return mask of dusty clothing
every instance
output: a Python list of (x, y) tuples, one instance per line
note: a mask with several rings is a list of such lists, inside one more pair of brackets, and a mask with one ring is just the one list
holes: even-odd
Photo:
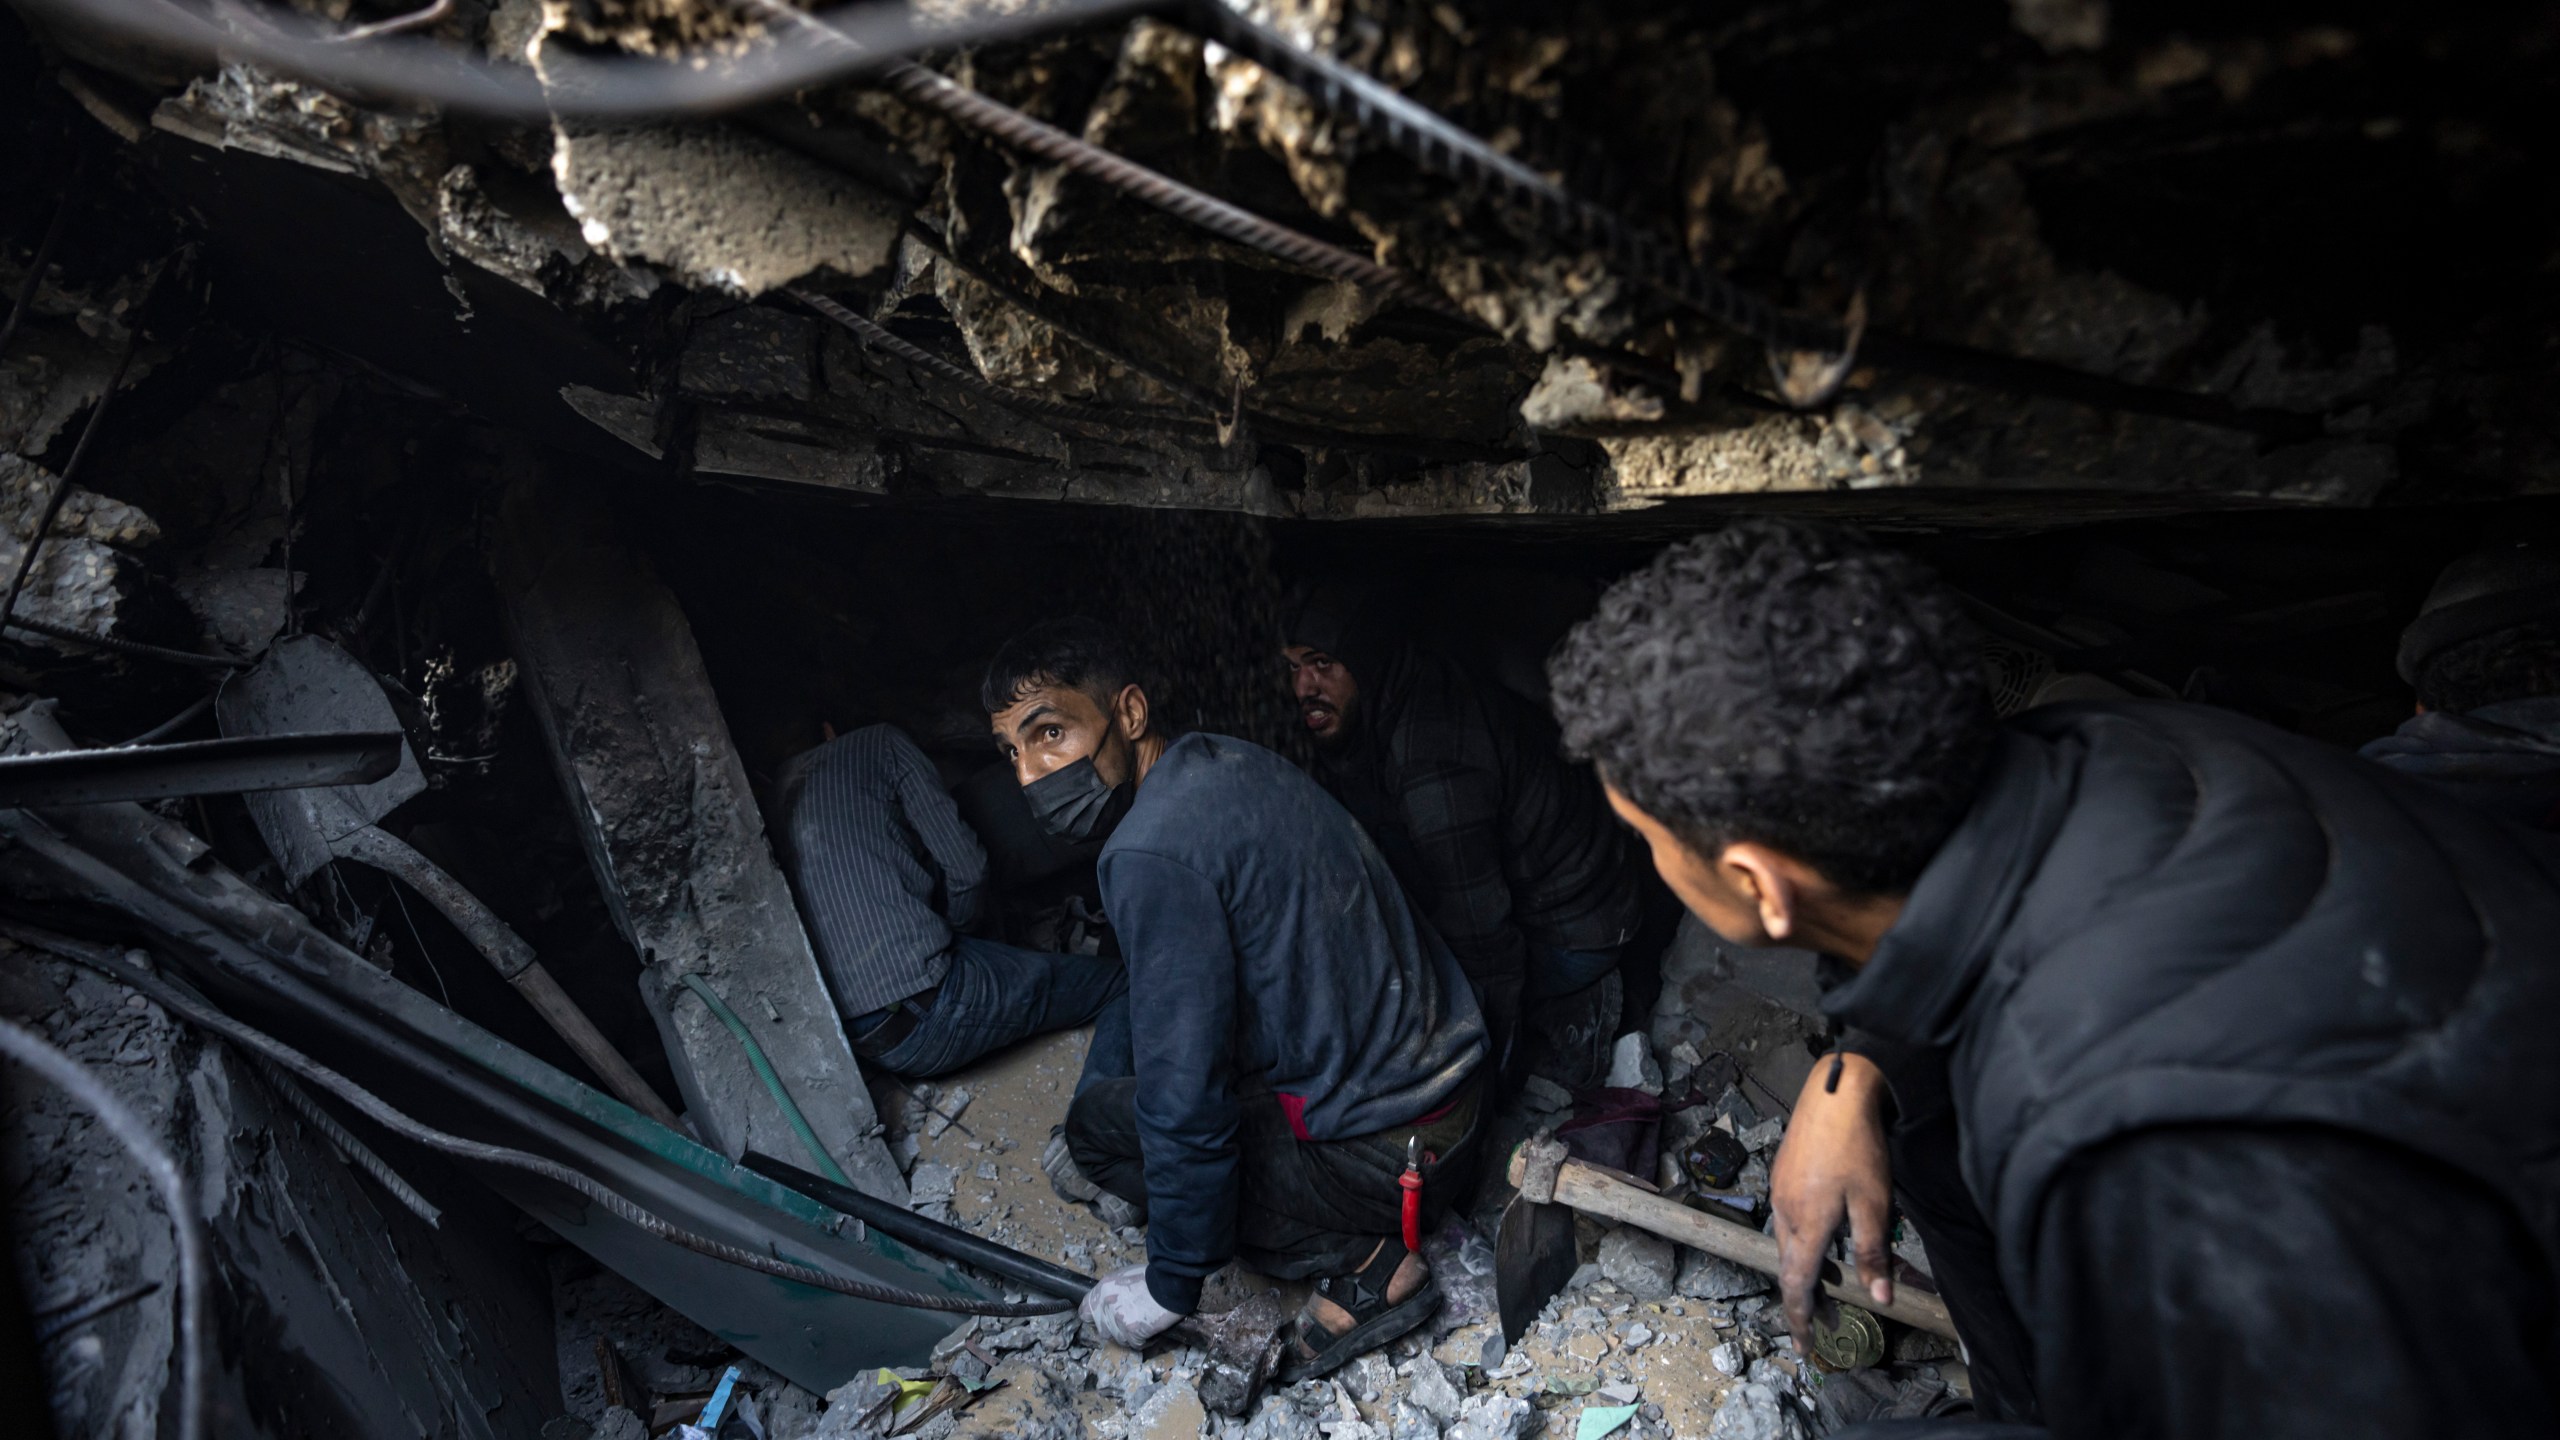
[[(2117, 1336), (2175, 1325), (2253, 1334), (2319, 1282), (2277, 1263), (2259, 1267), (2255, 1302), (2232, 1313), (2190, 1314), (2178, 1306), (2241, 1304), (2227, 1286), (2168, 1302), (2116, 1271), (2102, 1293), (2057, 1264), (2053, 1245), (2096, 1201), (2068, 1178), (2075, 1167), (2130, 1133), (2164, 1127), (2327, 1128), (2360, 1137), (2406, 1171), (2431, 1159), (2513, 1217), (2489, 1261), (2525, 1273), (2548, 1294), (2560, 1232), (2560, 1045), (2560, 844), (2324, 746), (2206, 707), (2125, 703), (2056, 706), (2013, 719), (1974, 807), (1928, 868), (1867, 967), (1825, 1001), (1834, 1017), (1895, 1042), (1943, 1051), (1966, 1186), (1987, 1218), (2004, 1287), (2035, 1336), (2102, 1324)], [(2184, 1379), (2177, 1434), (2259, 1434), (2256, 1382), (2245, 1367), (2223, 1365)], [(2470, 1328), (2512, 1327), (2547, 1366), (2560, 1358), (2546, 1309), (2478, 1310), (2505, 1300), (2496, 1291), (2474, 1299)], [(2312, 1216), (2346, 1237), (2372, 1217), (2351, 1200), (2270, 1193), (2271, 1171), (2252, 1180), (2251, 1201)], [(2064, 1435), (2169, 1432), (2087, 1428), (2055, 1389), (2062, 1361), (2038, 1357), (2044, 1415)], [(2145, 1351), (2122, 1345), (2076, 1358), (2102, 1372), (2072, 1382), (2121, 1395)], [(2415, 1345), (2396, 1313), (2365, 1312), (2356, 1363), (2385, 1365), (2373, 1348)], [(2239, 1174), (2218, 1136), (2191, 1174)], [(2326, 1434), (2359, 1429), (2343, 1412), (2328, 1412)], [(2190, 1249), (2213, 1255), (2208, 1233), (2188, 1230)], [(2322, 1186), (2365, 1185), (2329, 1172)]]
[(2370, 759), (2452, 790), (2471, 803), (2527, 826), (2560, 832), (2560, 697), (2537, 697), (2484, 706), (2465, 713), (2430, 712), (2407, 720), (2394, 735), (2367, 744), (2362, 753)]
[[(1423, 1152), (1423, 1215), (1426, 1228), (1473, 1189), (1480, 1170), (1489, 1116), (1480, 1098), (1481, 1082), (1472, 1082), (1442, 1111), (1423, 1122), (1338, 1141), (1300, 1140), (1271, 1095), (1247, 1096), (1238, 1112), (1237, 1253), (1252, 1267), (1275, 1278), (1296, 1279), (1347, 1273), (1357, 1268), (1385, 1237), (1399, 1234), (1403, 1191), (1400, 1186), (1409, 1136), (1419, 1138)], [(1070, 1105), (1066, 1133), (1079, 1169), (1095, 1183), (1142, 1207), (1149, 1202), (1142, 1133), (1137, 1116), (1138, 1081), (1100, 1081)]]
[(1372, 835), (1389, 864), (1481, 992), (1498, 1001), (1515, 1000), (1524, 987), (1560, 992), (1578, 987), (1564, 980), (1539, 987), (1529, 974), (1549, 954), (1612, 952), (1632, 938), (1643, 916), (1629, 837), (1610, 811), (1590, 769), (1564, 760), (1553, 721), (1530, 703), (1442, 658), (1403, 645), (1344, 660), (1361, 689), (1349, 735), (1319, 755), (1314, 773)]
[(1150, 1288), (1162, 1305), (1188, 1314), (1204, 1277), (1238, 1253), (1239, 1147), (1255, 1135), (1243, 1122), (1243, 1090), (1268, 1090), (1293, 1134), (1314, 1141), (1340, 1141), (1411, 1123), (1452, 1101), (1485, 1054), (1484, 1028), (1454, 957), (1413, 913), (1379, 853), (1341, 807), (1287, 761), (1248, 742), (1197, 732), (1174, 741), (1148, 773), (1097, 864), (1103, 899), (1128, 968), (1133, 1017), (1134, 1095), (1150, 1218)]
[(927, 995), (900, 1002), (914, 1009), (911, 1027), (891, 1046), (872, 1043), (895, 1016), (895, 1008), (874, 1012), (847, 1028), (861, 1058), (893, 1074), (914, 1077), (941, 1076), (1034, 1036), (1093, 1023), (1077, 1088), (1079, 1092), (1099, 1080), (1131, 1073), (1126, 974), (1117, 959), (1030, 950), (963, 935), (954, 941), (943, 981)]
[(974, 928), (986, 895), (987, 857), (942, 786), (933, 765), (902, 731), (878, 724), (839, 737), (796, 759), (780, 779), (782, 850), (822, 970), (843, 1015), (859, 1017), (938, 984), (949, 967), (953, 934)]
[(1987, 1344), (1957, 1297), (1967, 1280), (1999, 1288), (1984, 1251), (1943, 1250), (1924, 1225), (1939, 1283), (1964, 1330), (1979, 1410), (1985, 1419), (2020, 1419), (2014, 1389), (1985, 1391), (1986, 1366), (2003, 1375), (2040, 1370), (2046, 1431), (1931, 1422), (1852, 1427), (1837, 1434), (1862, 1440), (1968, 1440), (1978, 1436), (2320, 1440), (2346, 1435), (2504, 1438), (2546, 1431), (2560, 1397), (2542, 1340), (2552, 1334), (2554, 1297), (2548, 1276), (2512, 1259), (2532, 1247), (2510, 1209), (2474, 1180), (2396, 1145), (2318, 1127), (2207, 1126), (2148, 1130), (2092, 1148), (2057, 1175), (2038, 1244), (2034, 1339), (2015, 1325)]
[(2322, 1127), (2209, 1127), (2155, 1129), (2108, 1142), (2076, 1158), (2058, 1175), (2035, 1257), (2045, 1419), (2058, 1434), (2307, 1440), (2345, 1435), (2501, 1438), (2548, 1430), (2560, 1401), (2560, 1371), (2553, 1368), (2554, 1292), (2549, 1271), (2524, 1262), (2535, 1250), (2510, 1208), (2476, 1180), (2397, 1145)]

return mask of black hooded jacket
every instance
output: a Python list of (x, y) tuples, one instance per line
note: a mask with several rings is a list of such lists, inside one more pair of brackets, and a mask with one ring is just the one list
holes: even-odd
[(1293, 619), (1290, 640), (1327, 652), (1345, 665), (1359, 689), (1346, 735), (1318, 754), (1313, 774), (1367, 829), (1397, 876), (1477, 984), (1515, 982), (1528, 972), (1530, 944), (1584, 952), (1611, 949), (1631, 938), (1642, 916), (1629, 836), (1611, 813), (1591, 771), (1564, 759), (1554, 721), (1524, 699), (1394, 635), (1390, 600), (1383, 596), (1321, 591)]
[(2127, 702), (2054, 706), (2012, 720), (1974, 807), (1926, 870), (1868, 965), (1825, 1000), (1833, 1016), (1891, 1041), (1941, 1050), (1962, 1135), (1962, 1174), (1998, 1239), (2001, 1273), (2012, 1295), (2036, 1296), (2037, 1229), (2050, 1188), (2071, 1161), (2122, 1137), (2173, 1125), (2317, 1126), (2417, 1150), (2474, 1179), (2511, 1208), (2549, 1271), (2560, 1251), (2560, 843), (2361, 759), (2221, 711), (2177, 704)]

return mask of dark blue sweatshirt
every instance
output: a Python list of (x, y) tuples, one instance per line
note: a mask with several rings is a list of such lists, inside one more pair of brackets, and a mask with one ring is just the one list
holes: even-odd
[[(1240, 1103), (1280, 1104), (1301, 1134), (1316, 1140), (1348, 1139), (1403, 1124), (1442, 1106), (1470, 1076), (1486, 1051), (1484, 1028), (1456, 959), (1410, 908), (1390, 869), (1348, 813), (1311, 779), (1274, 753), (1231, 737), (1197, 733), (1178, 738), (1150, 770), (1098, 861), (1104, 907), (1124, 949), (1134, 1010), (1137, 1113), (1149, 1201), (1149, 1288), (1159, 1302), (1184, 1314), (1195, 1308), (1202, 1280), (1234, 1255), (1237, 1206), (1236, 1142)], [(1237, 1082), (1250, 1075), (1274, 1094), (1240, 1101)]]

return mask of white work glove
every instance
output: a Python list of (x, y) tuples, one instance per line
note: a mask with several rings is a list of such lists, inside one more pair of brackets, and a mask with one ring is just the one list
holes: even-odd
[(1146, 1267), (1143, 1263), (1120, 1269), (1102, 1278), (1085, 1296), (1079, 1308), (1080, 1321), (1102, 1339), (1125, 1348), (1138, 1349), (1176, 1324), (1182, 1317), (1157, 1303), (1146, 1283)]

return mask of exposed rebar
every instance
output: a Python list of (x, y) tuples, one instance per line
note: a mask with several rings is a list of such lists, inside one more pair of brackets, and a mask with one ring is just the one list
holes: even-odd
[(1217, 43), (1267, 69), (1419, 166), (1470, 187), (1482, 188), (1529, 212), (1542, 226), (1601, 252), (1628, 274), (1676, 296), (1694, 308), (1778, 350), (1837, 351), (1845, 336), (1837, 324), (1784, 312), (1769, 299), (1690, 259), (1673, 243), (1575, 194), (1532, 168), (1334, 56), (1306, 48), (1221, 0), (1195, 0), (1189, 11)]
[(65, 642), (87, 646), (136, 658), (151, 659), (202, 668), (235, 671), (246, 667), (246, 660), (173, 649), (115, 637), (95, 635), (67, 627), (20, 617), (10, 617), (0, 628), (20, 630)]
[(1044, 418), (1055, 418), (1121, 426), (1184, 423), (1187, 417), (1124, 412), (1105, 407), (1055, 399), (997, 385), (982, 376), (899, 337), (885, 327), (834, 300), (802, 285), (785, 286), (785, 293), (859, 337), (861, 341), (999, 405)]
[(255, 1065), (291, 1110), (336, 1147), (349, 1164), (374, 1180), (379, 1186), (431, 1228), (440, 1228), (440, 1211), (382, 1158), (330, 1115), (289, 1072), (265, 1057), (253, 1057)]

